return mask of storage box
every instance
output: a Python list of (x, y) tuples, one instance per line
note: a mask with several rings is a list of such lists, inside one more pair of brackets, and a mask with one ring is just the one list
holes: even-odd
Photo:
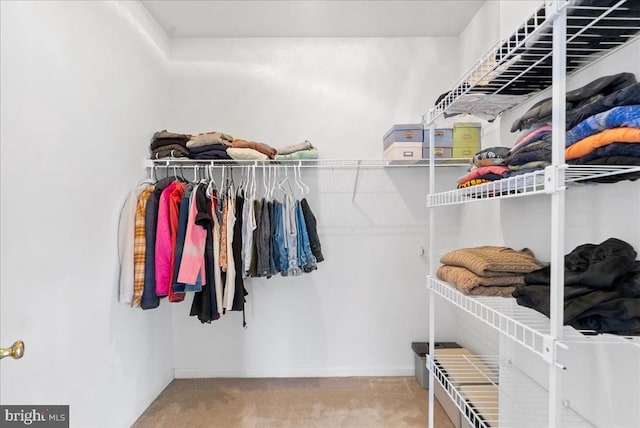
[[(429, 342), (412, 342), (411, 346), (414, 353), (415, 371), (415, 375), (416, 379), (423, 389), (428, 389), (428, 371), (426, 367), (426, 356), (428, 355), (429, 347)], [(436, 342), (434, 346), (436, 350), (461, 348), (456, 342)]]
[(481, 148), (481, 123), (455, 123), (453, 130), (453, 144), (452, 157), (468, 159), (472, 158)]
[(386, 149), (383, 154), (383, 158), (386, 160), (410, 160), (417, 161), (422, 159), (422, 142), (395, 142)]
[(452, 158), (458, 158), (471, 159), (480, 149), (479, 143), (474, 145), (466, 146), (456, 146), (454, 142), (454, 146), (452, 149)]
[(391, 129), (383, 136), (383, 149), (385, 150), (390, 147), (392, 143), (404, 142), (423, 143), (423, 126), (420, 122), (416, 124), (399, 124), (393, 125)]
[(481, 129), (481, 123), (470, 122), (472, 123), (455, 123), (453, 130), (453, 139), (454, 147), (461, 145), (465, 145), (466, 146), (474, 144), (479, 144), (481, 139), (480, 135)]
[[(450, 147), (438, 147), (437, 145), (434, 149), (434, 157), (435, 159), (444, 158), (452, 158), (452, 150), (454, 150)], [(423, 147), (422, 152), (422, 158), (425, 159), (429, 159), (429, 147), (427, 146), (428, 147)]]
[[(453, 143), (453, 128), (438, 128), (434, 130), (435, 139), (434, 137), (434, 143), (436, 147), (452, 147)], [(430, 139), (430, 129), (424, 129), (423, 139), (424, 145), (428, 147)]]

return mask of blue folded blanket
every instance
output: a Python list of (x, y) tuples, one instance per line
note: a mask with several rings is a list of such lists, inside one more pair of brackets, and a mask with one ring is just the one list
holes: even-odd
[(603, 130), (618, 127), (640, 127), (640, 105), (631, 105), (627, 106), (619, 106), (587, 118), (571, 129), (566, 134), (566, 148), (577, 142), (589, 136), (597, 133)]

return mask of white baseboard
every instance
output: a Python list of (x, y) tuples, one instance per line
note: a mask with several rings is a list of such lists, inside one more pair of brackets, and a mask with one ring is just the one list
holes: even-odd
[(174, 377), (177, 379), (188, 378), (227, 378), (231, 377), (246, 378), (260, 378), (271, 377), (275, 378), (286, 377), (350, 377), (373, 376), (414, 376), (414, 366), (401, 366), (399, 367), (361, 368), (285, 368), (244, 369), (242, 368), (214, 369), (204, 368), (200, 369), (184, 368), (178, 368), (174, 369)]
[(173, 371), (169, 371), (165, 376), (152, 387), (147, 395), (141, 399), (135, 407), (131, 415), (126, 421), (127, 422), (126, 426), (132, 426), (136, 421), (153, 402), (168, 385), (174, 379), (174, 375)]

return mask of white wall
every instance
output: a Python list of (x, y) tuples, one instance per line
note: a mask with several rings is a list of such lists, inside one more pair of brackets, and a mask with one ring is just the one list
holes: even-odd
[(165, 61), (160, 52), (162, 40), (150, 41), (132, 17), (143, 12), (130, 3), (92, 2), (1, 2), (1, 207), (1, 340), (4, 347), (21, 338), (27, 344), (23, 360), (4, 359), (0, 364), (0, 395), (2, 404), (69, 404), (71, 426), (129, 426), (172, 378), (172, 333), (168, 306), (149, 312), (117, 305), (117, 232), (120, 207), (129, 189), (145, 175), (141, 166), (152, 132), (166, 124), (168, 82)]
[[(248, 285), (247, 331), (241, 328), (241, 314), (225, 315), (222, 320), (203, 326), (187, 315), (189, 303), (173, 305), (174, 358), (177, 377), (206, 376), (231, 376), (392, 375), (414, 373), (410, 341), (427, 340), (426, 257), (419, 257), (419, 248), (427, 245), (426, 207), (427, 172), (426, 168), (398, 170), (361, 170), (355, 204), (351, 202), (356, 170), (304, 170), (303, 178), (313, 188), (309, 200), (318, 218), (326, 261), (313, 274), (294, 278), (250, 279)], [(442, 89), (451, 85), (457, 69), (456, 39), (410, 38), (406, 39), (265, 39), (173, 40), (172, 57), (171, 113), (167, 127), (188, 132), (219, 130), (278, 146), (308, 139), (318, 147), (322, 159), (381, 159), (383, 135), (393, 123), (417, 122)], [(453, 323), (444, 310), (440, 316), (443, 335), (453, 338)], [(448, 177), (456, 177), (456, 171), (442, 171)], [(446, 223), (455, 228), (455, 216)]]

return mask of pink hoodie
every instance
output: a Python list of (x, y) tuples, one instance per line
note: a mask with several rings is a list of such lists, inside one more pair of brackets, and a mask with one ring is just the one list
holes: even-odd
[(206, 229), (195, 223), (196, 217), (198, 212), (196, 200), (197, 186), (192, 192), (191, 197), (186, 231), (181, 262), (177, 279), (179, 283), (194, 285), (200, 272), (202, 285), (206, 284), (204, 256), (206, 241)]

